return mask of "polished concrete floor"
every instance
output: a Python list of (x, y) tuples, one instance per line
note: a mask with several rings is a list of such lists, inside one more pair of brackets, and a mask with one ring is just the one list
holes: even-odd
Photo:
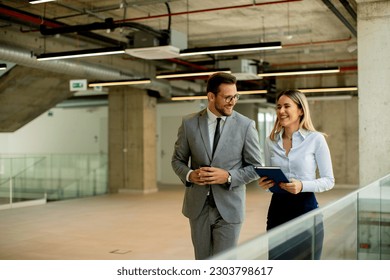
[[(0, 260), (190, 260), (194, 258), (189, 229), (188, 221), (181, 213), (181, 209), (184, 190), (182, 186), (164, 186), (159, 187), (159, 192), (145, 195), (120, 193), (86, 198), (52, 202), (42, 205), (10, 209), (0, 211)], [(266, 213), (271, 195), (252, 184), (247, 187), (247, 197), (246, 218), (241, 232), (240, 243), (265, 232)], [(321, 193), (316, 196), (321, 207), (353, 191), (351, 188), (340, 188), (336, 187), (329, 192)]]

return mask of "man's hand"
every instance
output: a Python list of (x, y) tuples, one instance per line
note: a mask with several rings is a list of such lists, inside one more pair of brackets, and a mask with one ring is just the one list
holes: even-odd
[(199, 185), (220, 184), (224, 184), (227, 182), (229, 174), (226, 170), (220, 168), (212, 167), (202, 167), (200, 168), (195, 170), (189, 175), (191, 182), (192, 182)]

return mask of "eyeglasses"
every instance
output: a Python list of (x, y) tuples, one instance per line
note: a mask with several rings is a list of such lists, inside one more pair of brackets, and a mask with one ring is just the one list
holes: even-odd
[(232, 96), (223, 97), (226, 103), (229, 103), (233, 101), (233, 100), (235, 101), (239, 100), (240, 97), (239, 94), (236, 94)]

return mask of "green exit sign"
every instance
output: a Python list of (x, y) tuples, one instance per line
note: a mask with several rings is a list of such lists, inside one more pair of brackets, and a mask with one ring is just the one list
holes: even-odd
[(70, 91), (74, 91), (87, 90), (87, 80), (70, 80)]
[(72, 84), (72, 87), (75, 89), (81, 89), (85, 86), (83, 85), (85, 84), (76, 82)]

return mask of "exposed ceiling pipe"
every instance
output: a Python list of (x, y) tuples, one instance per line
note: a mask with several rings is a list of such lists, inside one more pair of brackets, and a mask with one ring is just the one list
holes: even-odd
[(329, 40), (323, 41), (312, 41), (299, 43), (289, 44), (283, 44), (283, 48), (294, 47), (309, 45), (321, 45), (331, 43), (341, 43), (349, 41), (353, 40), (352, 39), (352, 37), (350, 35), (349, 37), (340, 39)]
[(5, 17), (7, 20), (15, 22), (15, 20), (19, 20), (22, 22), (26, 22), (34, 24), (35, 26), (39, 26), (39, 25), (44, 23), (45, 25), (53, 28), (55, 27), (59, 27), (62, 25), (61, 24), (50, 20), (44, 17), (40, 17), (35, 15), (9, 7), (5, 5), (0, 4), (0, 17), (3, 18)]
[(344, 7), (356, 22), (357, 20), (357, 15), (354, 9), (353, 9), (348, 1), (349, 0), (339, 0)]
[(55, 19), (60, 19), (67, 18), (76, 17), (88, 14), (93, 16), (97, 18), (104, 19), (97, 14), (103, 12), (104, 12), (121, 9), (125, 9), (130, 6), (143, 6), (155, 4), (164, 4), (168, 2), (179, 1), (181, 0), (168, 0), (170, 1), (164, 0), (142, 0), (140, 1), (133, 1), (130, 3), (125, 2), (127, 1), (123, 1), (120, 3), (112, 5), (93, 8), (87, 10), (83, 10), (73, 7), (69, 5), (66, 5), (60, 2), (55, 2), (56, 5), (59, 5), (78, 12), (80, 13), (76, 14), (56, 17)]
[[(28, 23), (33, 25), (37, 27), (43, 26), (53, 28), (63, 28), (68, 25), (46, 18), (12, 8), (5, 5), (0, 4), (0, 18), (3, 18), (10, 22), (15, 22), (24, 24)], [(85, 31), (78, 34), (90, 39), (96, 40), (106, 45), (113, 45), (115, 46), (122, 45), (125, 43), (91, 32)]]
[(357, 33), (356, 28), (349, 23), (345, 18), (337, 9), (329, 0), (322, 0), (325, 5), (337, 16), (340, 20), (351, 32), (355, 37), (357, 37)]
[(102, 17), (95, 13), (87, 9), (79, 9), (72, 6), (66, 4), (62, 2), (56, 2), (55, 4), (59, 5), (68, 9), (71, 10), (78, 12), (82, 14), (86, 14), (92, 16), (93, 16), (99, 19), (104, 20), (104, 17)]
[(350, 66), (340, 67), (340, 72), (354, 71), (358, 71), (358, 66), (354, 65), (355, 66)]
[[(118, 22), (144, 20), (156, 18), (166, 17), (199, 13), (210, 12), (222, 10), (237, 9), (246, 8), (250, 8), (254, 6), (260, 6), (276, 4), (282, 4), (292, 2), (298, 2), (304, 0), (282, 0), (280, 1), (268, 2), (247, 4), (245, 5), (240, 5), (214, 8), (198, 10), (173, 13), (168, 12), (167, 14), (163, 14), (151, 16), (137, 18), (133, 18), (125, 19), (117, 21)], [(80, 11), (80, 10), (64, 4), (60, 3), (55, 4), (60, 5), (80, 12), (80, 14), (73, 15), (74, 17), (87, 14), (87, 13), (92, 15), (98, 17), (97, 13), (102, 12), (120, 9), (125, 7), (125, 5), (117, 4), (118, 5), (113, 5), (91, 9), (87, 11)], [(130, 5), (136, 6), (145, 5), (150, 5), (152, 1), (139, 1), (138, 2), (126, 3), (128, 7)], [(168, 2), (166, 1), (153, 1), (156, 2)], [(59, 17), (56, 19), (60, 19), (63, 17)], [(66, 17), (72, 17), (71, 15)]]
[(299, 2), (304, 0), (280, 0), (282, 1), (267, 2), (259, 3), (255, 3), (243, 5), (230, 6), (205, 9), (200, 10), (186, 11), (173, 13), (163, 14), (151, 16), (141, 17), (135, 18), (131, 18), (115, 21), (118, 22), (136, 21), (141, 20), (147, 20), (156, 18), (167, 17), (192, 14), (197, 13), (213, 12), (223, 10), (250, 8), (256, 6), (260, 6), (276, 4), (282, 4), (292, 2)]
[(193, 63), (182, 60), (175, 58), (171, 58), (173, 59), (169, 59), (169, 61), (173, 62), (173, 63), (181, 65), (192, 68), (192, 69), (203, 70), (207, 70), (210, 68)]
[[(28, 67), (65, 74), (70, 76), (88, 79), (107, 80), (119, 80), (141, 78), (131, 74), (121, 72), (121, 71), (109, 68), (81, 62), (74, 62), (65, 60), (45, 61), (37, 61), (30, 51), (8, 45), (2, 44), (0, 47), (0, 60), (8, 61), (11, 62)], [(134, 86), (136, 87), (158, 91), (163, 96), (170, 96), (172, 89), (168, 82), (152, 79), (152, 83), (140, 86)]]
[(30, 51), (19, 48), (19, 49), (14, 46), (6, 45), (2, 44), (0, 48), (0, 59), (3, 60), (13, 62), (17, 64), (38, 69), (42, 69), (59, 73), (75, 76), (85, 77), (99, 79), (125, 79), (134, 78), (134, 76), (122, 73), (120, 71), (102, 67), (96, 67), (96, 65), (92, 65), (81, 62), (74, 63), (68, 60), (58, 60), (49, 62), (45, 62), (37, 61)]
[[(39, 62), (33, 57), (30, 51), (4, 46), (0, 46), (0, 58), (4, 56), (4, 60), (35, 68), (50, 70), (56, 72), (73, 75), (78, 75), (82, 77), (89, 75), (95, 79), (108, 80), (115, 80), (119, 79), (132, 78), (132, 76), (123, 75), (123, 73), (119, 71), (101, 67), (96, 68), (96, 66), (77, 63), (77, 64), (67, 61), (61, 61)], [(0, 4), (0, 18), (3, 16), (9, 21), (13, 22), (30, 23), (36, 26), (44, 26), (56, 29), (67, 30), (72, 26), (67, 26), (59, 22), (22, 11)], [(171, 86), (167, 83), (165, 83), (160, 80), (151, 82), (153, 83), (141, 87), (159, 91), (162, 96), (169, 96), (173, 90), (182, 90)], [(81, 33), (86, 36), (102, 42), (117, 45), (118, 41), (90, 32), (84, 30)], [(134, 28), (142, 29), (143, 25), (135, 23), (123, 23), (115, 25), (136, 27)], [(172, 63), (183, 64), (179, 60), (175, 61), (173, 59)], [(193, 68), (197, 67), (196, 65), (192, 65), (186, 64)]]
[(298, 62), (286, 63), (276, 64), (272, 64), (273, 67), (284, 67), (304, 65), (325, 64), (324, 65), (334, 64), (345, 63), (356, 63), (357, 61), (357, 59), (350, 59), (346, 60), (334, 60), (328, 61), (324, 60), (318, 61), (312, 61)]
[(71, 33), (81, 33), (87, 32), (93, 30), (109, 30), (113, 31), (117, 28), (125, 27), (129, 27), (143, 31), (152, 35), (161, 40), (161, 39), (165, 40), (168, 35), (167, 32), (163, 31), (156, 30), (148, 26), (138, 23), (115, 23), (112, 18), (108, 18), (103, 22), (97, 22), (89, 24), (75, 25), (70, 26), (70, 25), (63, 26), (54, 28), (48, 28), (44, 25), (40, 25), (40, 30), (42, 35), (51, 35)]

